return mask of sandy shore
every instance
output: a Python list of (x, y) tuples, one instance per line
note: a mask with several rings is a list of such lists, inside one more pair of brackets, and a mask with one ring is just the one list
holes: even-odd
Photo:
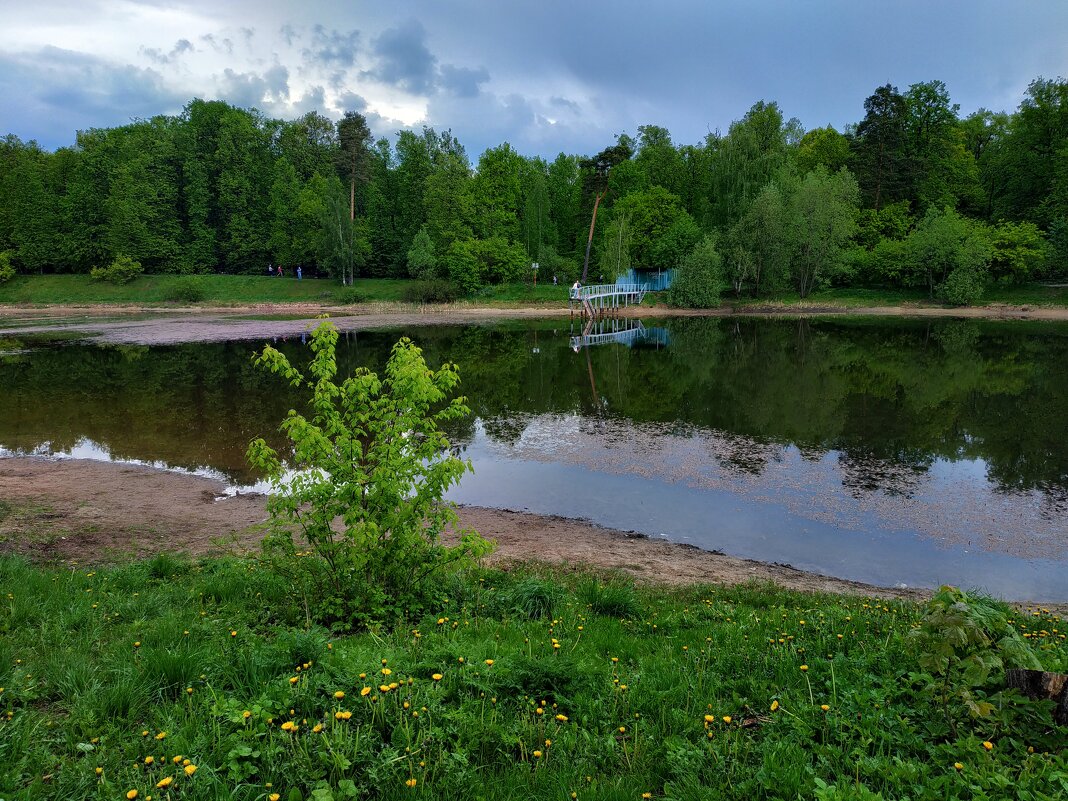
[[(519, 319), (570, 318), (567, 307), (480, 308), (463, 304), (432, 306), (380, 303), (341, 307), (302, 303), (225, 307), (170, 307), (89, 305), (83, 306), (61, 305), (42, 307), (0, 306), (0, 335), (15, 336), (33, 333), (56, 332), (92, 336), (98, 341), (116, 344), (160, 345), (187, 342), (232, 340), (296, 336), (311, 329), (315, 316), (327, 313), (341, 330), (355, 331), (382, 328), (401, 328), (422, 325), (467, 325)], [(1068, 321), (1068, 308), (993, 305), (982, 307), (952, 308), (928, 306), (861, 307), (780, 305), (771, 304), (703, 310), (674, 309), (661, 305), (620, 310), (624, 316), (647, 318), (675, 316), (764, 316), (768, 317), (853, 316)]]
[[(22, 553), (39, 562), (97, 564), (169, 551), (195, 556), (247, 552), (258, 545), (266, 518), (265, 498), (254, 494), (222, 498), (223, 484), (212, 479), (136, 466), (78, 460), (51, 460), (33, 457), (0, 458), (0, 550)], [(488, 561), (496, 565), (532, 560), (570, 569), (593, 568), (622, 571), (643, 582), (677, 585), (708, 583), (730, 585), (754, 580), (768, 581), (793, 590), (843, 593), (885, 598), (921, 600), (929, 594), (921, 590), (885, 588), (800, 571), (789, 566), (756, 562), (597, 526), (585, 521), (476, 507), (462, 507), (461, 522), (497, 542), (497, 549)], [(1056, 605), (1057, 610), (1068, 613), (1068, 605)]]

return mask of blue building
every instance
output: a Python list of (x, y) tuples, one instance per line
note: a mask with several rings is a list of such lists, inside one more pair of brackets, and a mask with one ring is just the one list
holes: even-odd
[(668, 289), (675, 273), (674, 269), (661, 270), (657, 269), (633, 268), (617, 279), (616, 284), (645, 284), (650, 291), (660, 291)]

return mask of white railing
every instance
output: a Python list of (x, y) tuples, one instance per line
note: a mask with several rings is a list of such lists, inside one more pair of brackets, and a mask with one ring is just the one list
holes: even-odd
[(600, 297), (607, 297), (615, 295), (644, 296), (648, 285), (633, 283), (631, 284), (603, 284), (574, 287), (570, 289), (570, 299), (582, 301)]

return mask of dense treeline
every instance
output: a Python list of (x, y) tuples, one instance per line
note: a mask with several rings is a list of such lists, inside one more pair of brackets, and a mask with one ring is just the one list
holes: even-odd
[(117, 262), (127, 271), (131, 262), (152, 273), (263, 273), (271, 264), (341, 277), (408, 277), (446, 280), (462, 291), (530, 276), (530, 262), (540, 262), (543, 278), (612, 277), (632, 268), (681, 268), (672, 295), (679, 304), (714, 304), (722, 292), (753, 296), (793, 290), (803, 295), (828, 284), (925, 288), (934, 296), (958, 304), (975, 300), (990, 282), (1015, 283), (1068, 274), (1068, 80), (1034, 80), (1015, 114), (979, 111), (962, 119), (942, 82), (880, 87), (864, 102), (864, 119), (841, 133), (828, 126), (805, 132), (797, 120), (785, 120), (776, 103), (758, 102), (724, 134), (710, 134), (700, 145), (676, 145), (666, 129), (648, 124), (591, 158), (561, 154), (552, 161), (522, 156), (506, 143), (485, 151), (474, 165), (451, 131), (400, 131), (394, 139), (374, 141), (362, 116), (351, 111), (337, 124), (314, 112), (286, 122), (219, 102), (191, 101), (180, 115), (79, 132), (75, 146), (50, 152), (10, 135), (0, 141), (0, 272), (85, 272)]

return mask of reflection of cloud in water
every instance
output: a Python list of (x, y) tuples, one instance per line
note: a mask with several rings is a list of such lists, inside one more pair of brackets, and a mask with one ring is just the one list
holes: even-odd
[(846, 529), (864, 531), (874, 527), (892, 531), (912, 531), (934, 539), (948, 547), (981, 548), (1025, 558), (1068, 559), (1068, 542), (1061, 517), (1048, 514), (1063, 501), (1042, 492), (1004, 493), (986, 480), (986, 465), (980, 460), (950, 461), (906, 454), (901, 462), (891, 462), (862, 454), (807, 449), (673, 423), (642, 423), (610, 418), (589, 418), (576, 415), (544, 414), (510, 418), (508, 429), (519, 433), (505, 442), (492, 437), (497, 420), (479, 421), (490, 451), (501, 457), (578, 466), (593, 470), (734, 493), (745, 498), (786, 507), (792, 513)]
[(107, 447), (86, 438), (81, 438), (72, 446), (65, 450), (54, 450), (50, 441), (31, 449), (9, 448), (0, 446), (0, 458), (35, 456), (59, 460), (68, 459), (97, 461), (138, 466), (212, 479), (225, 485), (221, 493), (226, 496), (234, 496), (242, 494), (266, 494), (270, 488), (269, 482), (261, 480), (249, 485), (234, 484), (229, 476), (210, 467), (201, 466), (194, 468), (177, 467), (163, 461), (134, 459), (115, 457)]

